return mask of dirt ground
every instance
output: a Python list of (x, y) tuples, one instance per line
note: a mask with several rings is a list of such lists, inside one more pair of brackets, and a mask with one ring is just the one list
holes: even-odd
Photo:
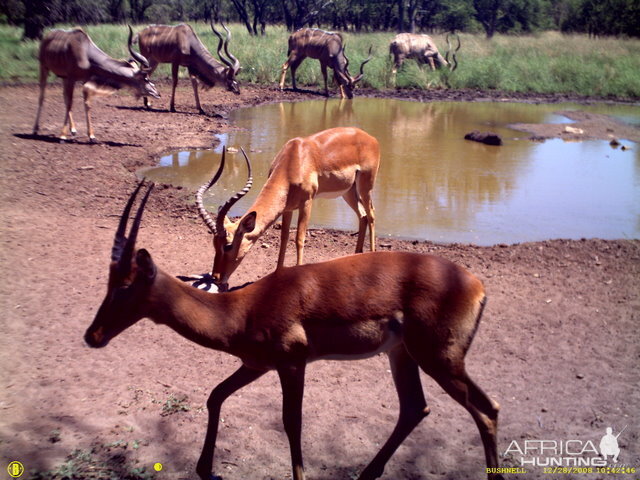
[[(112, 239), (119, 214), (136, 181), (135, 171), (173, 148), (211, 148), (215, 134), (233, 128), (226, 119), (228, 112), (241, 106), (316, 98), (314, 94), (247, 86), (239, 98), (216, 89), (202, 95), (209, 117), (196, 114), (191, 89), (185, 84), (178, 89), (177, 113), (166, 112), (168, 85), (159, 85), (164, 96), (153, 111), (145, 111), (133, 97), (122, 93), (96, 101), (92, 113), (99, 144), (88, 144), (80, 98), (74, 109), (80, 133), (75, 140), (60, 145), (56, 139), (63, 113), (60, 85), (49, 88), (39, 137), (31, 135), (38, 94), (36, 86), (0, 86), (0, 137), (2, 222), (0, 258), (5, 279), (0, 285), (2, 315), (0, 343), (0, 479), (8, 478), (5, 465), (14, 460), (24, 463), (27, 478), (193, 478), (206, 423), (205, 403), (211, 388), (237, 368), (238, 359), (194, 345), (163, 326), (141, 321), (100, 350), (89, 349), (82, 338), (104, 296)], [(559, 240), (488, 247), (438, 244), (385, 239), (383, 249), (436, 253), (467, 267), (485, 282), (489, 300), (479, 331), (466, 359), (470, 374), (500, 405), (499, 450), (504, 468), (522, 464), (513, 442), (523, 450), (526, 441), (547, 440), (545, 452), (527, 451), (525, 459), (558, 457), (589, 458), (597, 455), (584, 446), (598, 445), (608, 426), (619, 432), (620, 464), (637, 468), (636, 473), (547, 474), (541, 466), (525, 466), (526, 473), (507, 475), (507, 479), (640, 478), (640, 240)], [(397, 399), (385, 356), (354, 362), (318, 361), (308, 367), (304, 408), (303, 445), (308, 479), (355, 479), (390, 433), (397, 417)], [(269, 374), (229, 399), (224, 405), (214, 469), (226, 479), (290, 479), (289, 450), (280, 420), (281, 394), (276, 374)], [(485, 479), (483, 454), (478, 432), (469, 415), (426, 376), (422, 378), (432, 413), (408, 438), (388, 464), (383, 479)], [(181, 274), (207, 271), (212, 261), (211, 238), (194, 211), (192, 193), (162, 185), (151, 197), (138, 240), (166, 272)], [(383, 95), (422, 101), (438, 100), (559, 102), (570, 98), (559, 96), (517, 98), (480, 92), (364, 92), (360, 95)], [(307, 261), (314, 262), (351, 253), (356, 242), (350, 232), (316, 230), (307, 238)], [(257, 279), (274, 270), (279, 233), (272, 230), (264, 238), (268, 248), (253, 248), (233, 279), (235, 285)], [(614, 123), (599, 126), (604, 135), (619, 135), (624, 126)], [(573, 451), (555, 452), (570, 439)], [(164, 466), (158, 474), (152, 470), (155, 462)]]

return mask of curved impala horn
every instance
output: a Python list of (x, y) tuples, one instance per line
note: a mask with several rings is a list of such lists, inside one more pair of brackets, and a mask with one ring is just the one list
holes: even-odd
[(216, 221), (216, 226), (217, 234), (226, 238), (226, 233), (224, 227), (224, 218), (235, 203), (248, 193), (251, 188), (253, 183), (252, 172), (250, 161), (243, 148), (241, 148), (243, 154), (247, 164), (248, 172), (248, 178), (245, 186), (242, 190), (238, 192), (232, 197), (219, 209)]
[(240, 63), (238, 59), (228, 51), (228, 44), (231, 39), (231, 33), (229, 29), (228, 29), (221, 20), (221, 24), (227, 33), (227, 37), (224, 46), (224, 50), (227, 56), (233, 63), (230, 67), (233, 71), (234, 77), (240, 69)]
[(208, 211), (204, 207), (202, 198), (204, 193), (216, 183), (220, 177), (223, 171), (225, 163), (225, 157), (226, 147), (223, 145), (223, 152), (219, 168), (211, 180), (200, 187), (196, 193), (196, 206), (201, 217), (212, 234), (216, 235), (216, 226), (215, 221), (211, 217)]
[(146, 203), (155, 184), (150, 183), (146, 193), (141, 202), (136, 213), (128, 238), (125, 235), (131, 209), (137, 195), (145, 180), (144, 178), (138, 185), (130, 197), (121, 216), (116, 233), (112, 250), (112, 261), (117, 262), (119, 269), (126, 271), (130, 268), (132, 256), (135, 246), (137, 235)]
[(128, 25), (129, 30), (128, 43), (128, 48), (130, 53), (135, 60), (145, 68), (149, 69), (149, 63), (147, 59), (141, 54), (137, 52), (133, 49), (132, 42), (133, 35), (132, 26)]
[(216, 30), (214, 25), (212, 21), (211, 23), (211, 27), (214, 33), (218, 38), (219, 40), (218, 44), (217, 51), (218, 56), (223, 63), (228, 67), (229, 67), (231, 70), (232, 66), (231, 61), (226, 58), (224, 58), (221, 52), (223, 47), (224, 41), (224, 40), (221, 34)]

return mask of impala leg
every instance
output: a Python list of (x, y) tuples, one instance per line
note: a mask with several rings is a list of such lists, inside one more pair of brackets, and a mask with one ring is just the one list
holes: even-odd
[[(447, 393), (465, 408), (472, 416), (479, 430), (484, 448), (487, 468), (498, 468), (497, 439), (497, 428), (499, 404), (488, 397), (469, 377), (463, 368), (461, 372), (447, 375), (432, 375)], [(489, 474), (487, 478), (496, 480), (503, 477), (498, 474)]]
[(209, 480), (216, 478), (211, 474), (221, 406), (226, 399), (235, 392), (245, 386), (262, 376), (267, 371), (253, 370), (243, 365), (234, 373), (214, 388), (207, 402), (207, 406), (209, 415), (206, 435), (204, 445), (199, 459), (197, 463), (196, 471), (199, 477), (203, 480)]
[(41, 65), (40, 68), (40, 76), (39, 80), (40, 90), (37, 113), (33, 129), (33, 134), (36, 135), (39, 130), (39, 122), (41, 114), (45, 96), (45, 92), (47, 81), (48, 73), (48, 69)]
[(71, 112), (75, 82), (74, 80), (64, 79), (63, 82), (63, 94), (65, 106), (65, 111), (63, 124), (60, 137), (61, 140), (66, 140), (69, 132), (68, 123), (72, 122), (71, 117)]
[(367, 214), (363, 205), (358, 196), (356, 184), (354, 184), (350, 190), (342, 196), (349, 206), (353, 209), (357, 216), (359, 221), (358, 236), (356, 248), (356, 253), (362, 253), (363, 249), (367, 226)]
[(292, 462), (293, 480), (305, 480), (301, 443), (302, 419), (302, 404), (304, 388), (305, 364), (302, 363), (298, 365), (278, 368), (278, 372), (282, 386), (283, 398), (283, 420), (285, 431), (289, 440)]
[(297, 259), (296, 265), (303, 265), (304, 247), (307, 227), (310, 217), (312, 206), (312, 199), (309, 199), (304, 202), (302, 207), (299, 210), (296, 237)]
[(285, 211), (282, 215), (282, 220), (281, 237), (279, 254), (277, 266), (277, 269), (281, 268), (284, 265), (286, 249), (289, 237), (291, 220), (292, 220), (293, 212), (291, 211)]
[(179, 69), (180, 65), (177, 63), (172, 63), (172, 90), (170, 102), (170, 111), (175, 113), (175, 91), (177, 86)]
[(385, 465), (402, 442), (430, 411), (426, 403), (421, 385), (418, 365), (410, 356), (403, 345), (398, 345), (388, 353), (393, 377), (399, 399), (400, 411), (397, 423), (390, 437), (358, 478), (358, 480), (371, 480), (380, 477), (383, 473)]
[(375, 176), (368, 173), (360, 173), (356, 180), (356, 184), (361, 203), (364, 207), (366, 214), (366, 219), (369, 229), (370, 251), (376, 251), (375, 222), (375, 211), (371, 194), (375, 180)]
[(191, 75), (191, 81), (194, 93), (195, 98), (196, 106), (200, 114), (205, 114), (205, 112), (202, 108), (200, 102), (198, 91), (198, 86), (197, 77)]

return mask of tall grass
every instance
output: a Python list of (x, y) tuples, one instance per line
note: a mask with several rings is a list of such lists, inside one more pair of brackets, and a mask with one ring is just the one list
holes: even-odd
[[(591, 39), (583, 35), (563, 35), (556, 32), (546, 32), (540, 35), (520, 36), (495, 36), (492, 40), (480, 35), (461, 34), (462, 47), (458, 54), (459, 68), (453, 73), (445, 69), (433, 72), (425, 65), (408, 60), (398, 73), (396, 81), (397, 88), (474, 88), (486, 90), (496, 89), (511, 92), (572, 93), (583, 95), (640, 98), (640, 39)], [(232, 53), (239, 58), (243, 67), (238, 79), (245, 83), (275, 84), (279, 79), (282, 65), (286, 59), (288, 31), (282, 26), (268, 26), (266, 36), (250, 37), (242, 24), (230, 25), (233, 37), (230, 46)], [(391, 64), (388, 47), (393, 34), (385, 33), (345, 34), (346, 52), (350, 60), (350, 72), (355, 75), (370, 46), (374, 57), (365, 68), (364, 86), (380, 89), (393, 87), (390, 76)], [(38, 79), (37, 42), (21, 42), (21, 30), (14, 27), (0, 26), (0, 81), (32, 81)], [(122, 25), (99, 25), (84, 27), (97, 45), (112, 57), (127, 58), (127, 27)], [(296, 74), (299, 86), (321, 88), (323, 81), (318, 62), (306, 59), (299, 68)], [(197, 33), (213, 54), (217, 48), (217, 40), (206, 23), (192, 23)], [(164, 64), (154, 73), (154, 78), (170, 77), (170, 67)], [(442, 53), (446, 50), (446, 43), (443, 35), (433, 35)], [(291, 85), (290, 72), (285, 83)], [(186, 70), (181, 68), (181, 76), (186, 76)], [(134, 26), (134, 31), (140, 30), (143, 26)]]

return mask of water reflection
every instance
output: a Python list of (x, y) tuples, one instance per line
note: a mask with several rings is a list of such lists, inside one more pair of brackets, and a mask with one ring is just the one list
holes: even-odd
[[(323, 100), (295, 103), (283, 103), (239, 110), (233, 113), (232, 120), (242, 130), (229, 134), (226, 143), (236, 148), (243, 146), (250, 154), (254, 168), (255, 188), (233, 208), (231, 215), (241, 215), (253, 200), (264, 182), (271, 160), (288, 139), (336, 126), (357, 126), (375, 136), (381, 144), (381, 167), (374, 193), (378, 233), (413, 238), (486, 244), (555, 238), (601, 237), (605, 238), (638, 237), (640, 233), (640, 156), (637, 148), (627, 152), (612, 148), (604, 141), (566, 143), (559, 140), (536, 143), (522, 138), (527, 135), (507, 128), (511, 123), (545, 123), (570, 122), (552, 112), (579, 107), (571, 105), (533, 105), (510, 103), (471, 103), (443, 102), (425, 103), (383, 99), (358, 98), (354, 100)], [(200, 151), (177, 153), (161, 161), (161, 166), (148, 169), (145, 174), (157, 181), (181, 185), (194, 190), (212, 175), (217, 166), (219, 155)], [(348, 206), (341, 200), (317, 199), (312, 214), (312, 225), (357, 230), (356, 220)], [(246, 174), (241, 155), (231, 156), (227, 173), (206, 203), (212, 211), (245, 182)], [(464, 134), (474, 129), (495, 131), (506, 141), (502, 147), (494, 147), (463, 140)], [(635, 118), (640, 118), (640, 107), (600, 105), (585, 108), (595, 112)]]

